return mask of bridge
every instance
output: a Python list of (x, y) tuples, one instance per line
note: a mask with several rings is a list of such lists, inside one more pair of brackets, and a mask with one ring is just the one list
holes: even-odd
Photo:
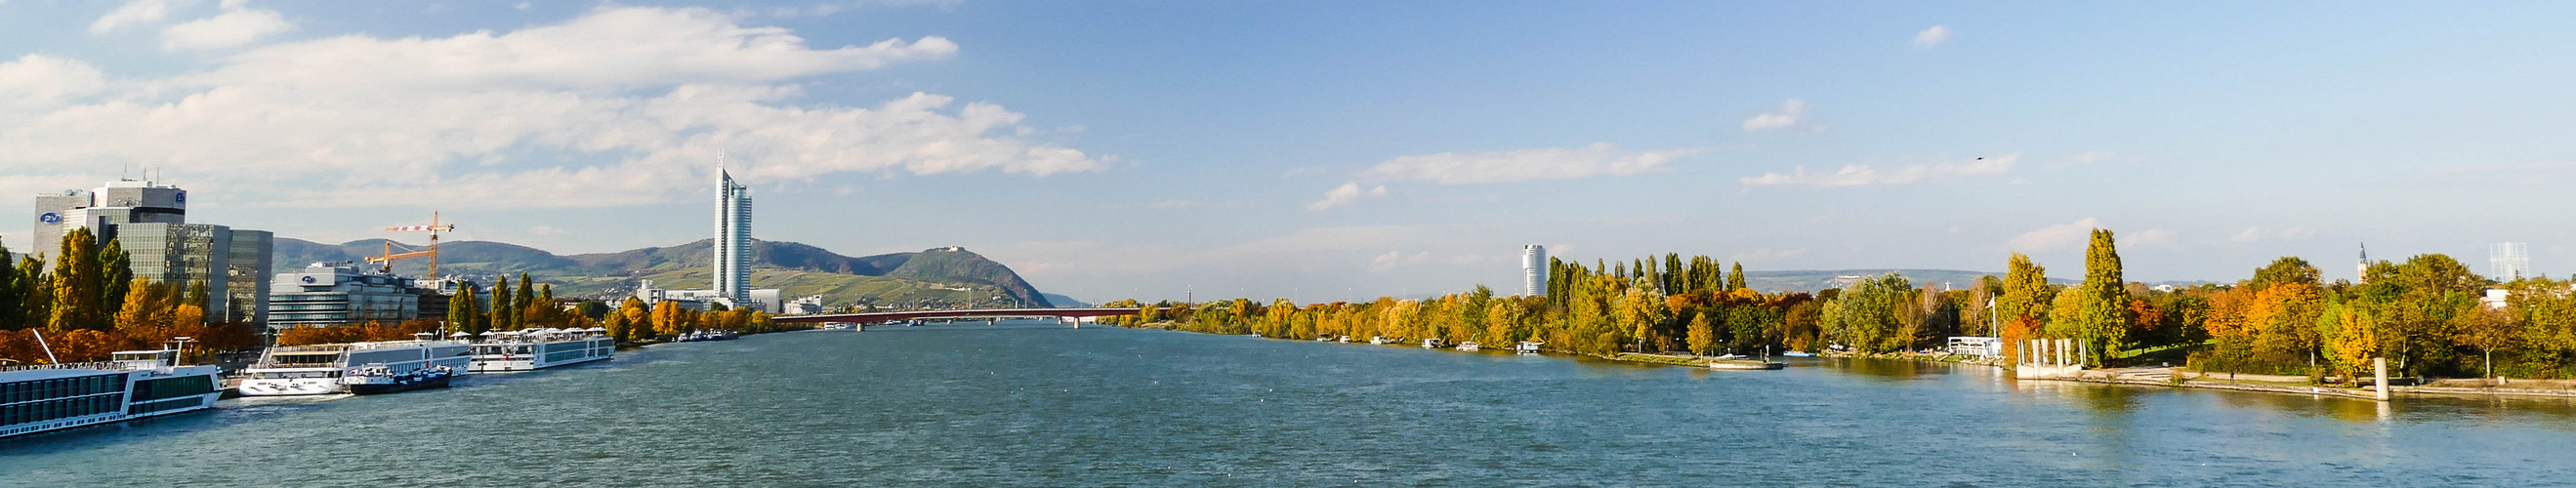
[(860, 324), (930, 318), (999, 318), (1044, 317), (1073, 318), (1133, 315), (1139, 312), (1136, 308), (1015, 308), (1009, 309), (931, 310), (805, 315), (775, 317), (771, 321), (783, 323), (856, 323)]

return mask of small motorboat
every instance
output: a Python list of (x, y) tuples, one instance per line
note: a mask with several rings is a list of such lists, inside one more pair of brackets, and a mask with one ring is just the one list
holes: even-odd
[(1473, 341), (1466, 341), (1460, 343), (1456, 348), (1457, 350), (1464, 351), (1479, 351), (1481, 347), (1480, 343)]
[(1444, 347), (1444, 340), (1439, 338), (1428, 338), (1423, 340), (1421, 344), (1423, 348), (1430, 349), (1435, 349)]

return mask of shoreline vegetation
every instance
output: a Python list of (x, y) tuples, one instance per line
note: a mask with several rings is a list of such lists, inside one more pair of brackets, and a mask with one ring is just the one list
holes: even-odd
[[(2081, 372), (2053, 380), (2370, 397), (2370, 387), (2346, 378), (2368, 378), (2375, 359), (2387, 361), (2392, 395), (2576, 396), (2576, 293), (2576, 282), (2521, 276), (2483, 277), (2446, 254), (2419, 254), (2398, 262), (2358, 260), (2358, 280), (2323, 281), (2318, 268), (2299, 256), (2280, 257), (2232, 284), (2153, 286), (2125, 281), (2113, 231), (2094, 229), (2086, 250), (2082, 282), (2053, 285), (2039, 262), (2017, 252), (2007, 259), (2007, 272), (1966, 283), (1917, 283), (1897, 273), (1848, 279), (1838, 288), (1767, 293), (1747, 289), (1742, 265), (1676, 254), (1588, 265), (1550, 258), (1545, 293), (1537, 296), (1496, 296), (1488, 287), (1416, 300), (1312, 303), (1244, 298), (1194, 303), (1115, 301), (1101, 306), (1138, 308), (1137, 316), (1102, 319), (1108, 325), (1288, 339), (1388, 337), (1405, 344), (1435, 338), (1450, 344), (1471, 341), (1497, 347), (1530, 340), (1544, 352), (1663, 364), (1689, 364), (1683, 358), (1774, 351), (1899, 358), (2010, 367), (2026, 340), (2049, 339), (2079, 345)], [(2002, 349), (1989, 358), (1945, 354), (1948, 337), (1997, 337)]]

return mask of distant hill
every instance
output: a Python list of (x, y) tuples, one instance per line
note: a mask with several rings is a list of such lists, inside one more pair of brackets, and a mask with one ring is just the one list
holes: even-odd
[(1050, 293), (1043, 294), (1048, 303), (1056, 307), (1072, 308), (1093, 307), (1095, 304), (1078, 300), (1068, 296)]
[[(1049, 306), (1044, 295), (1006, 266), (958, 247), (938, 248), (918, 252), (849, 257), (803, 243), (753, 241), (753, 287), (779, 288), (789, 298), (821, 294), (834, 306), (856, 303), (913, 304), (925, 301), (944, 304), (1002, 296), (1017, 304)], [(606, 253), (562, 255), (515, 244), (481, 241), (446, 242), (440, 245), (441, 275), (490, 278), (522, 273), (557, 286), (557, 296), (605, 296), (629, 293), (644, 278), (666, 288), (696, 288), (706, 286), (712, 250), (711, 239), (681, 245)], [(277, 272), (299, 269), (313, 262), (356, 261), (383, 252), (386, 239), (367, 239), (334, 245), (277, 237), (273, 262)], [(398, 262), (394, 271), (405, 274), (425, 273), (426, 260), (411, 259)], [(396, 243), (413, 249), (423, 246)]]

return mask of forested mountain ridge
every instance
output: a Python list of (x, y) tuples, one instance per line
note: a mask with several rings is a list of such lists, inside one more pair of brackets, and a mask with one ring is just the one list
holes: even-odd
[[(754, 287), (780, 287), (787, 297), (824, 293), (829, 304), (940, 301), (948, 294), (962, 300), (978, 293), (1003, 295), (1020, 304), (1047, 306), (1044, 296), (1008, 267), (961, 248), (945, 247), (916, 252), (850, 257), (801, 243), (753, 240)], [(622, 293), (641, 279), (656, 279), (660, 288), (702, 288), (713, 250), (709, 239), (680, 245), (605, 253), (559, 255), (535, 248), (499, 242), (467, 241), (441, 243), (440, 260), (442, 275), (513, 275), (521, 273), (558, 285), (560, 296), (577, 296)], [(386, 239), (359, 240), (335, 245), (277, 237), (272, 269), (279, 272), (301, 268), (313, 262), (357, 261), (382, 252)], [(408, 259), (397, 263), (396, 272), (415, 275), (426, 271), (426, 260)], [(423, 246), (395, 243), (417, 249)]]

